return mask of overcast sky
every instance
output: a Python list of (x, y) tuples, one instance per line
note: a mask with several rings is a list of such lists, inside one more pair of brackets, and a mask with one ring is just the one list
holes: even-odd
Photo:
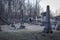
[(55, 12), (57, 9), (60, 9), (60, 0), (41, 0), (40, 4), (42, 8), (43, 6), (44, 10), (46, 10), (46, 6), (49, 5), (50, 5), (50, 9)]
[[(46, 11), (46, 7), (47, 5), (50, 5), (50, 10), (55, 13), (55, 15), (60, 15), (60, 0), (40, 0), (40, 5), (41, 5), (41, 7), (44, 9), (44, 11)], [(34, 3), (33, 2), (36, 2), (35, 0), (30, 0), (30, 2)], [(56, 13), (56, 10), (59, 10), (59, 13)], [(54, 14), (53, 15), (54, 15)]]
[[(55, 12), (56, 10), (60, 9), (60, 0), (41, 0), (40, 3), (41, 7), (45, 10), (46, 10), (46, 6), (49, 5), (50, 5), (50, 9)], [(32, 0), (29, 1), (31, 2), (36, 1), (34, 0), (32, 1)]]

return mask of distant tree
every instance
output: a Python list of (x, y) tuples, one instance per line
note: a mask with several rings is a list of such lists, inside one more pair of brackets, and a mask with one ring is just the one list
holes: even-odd
[(2, 4), (2, 0), (0, 0), (0, 16), (2, 16), (4, 12), (4, 5)]
[[(0, 17), (2, 17), (4, 12), (4, 7), (2, 3), (2, 0), (0, 0)], [(1, 29), (1, 25), (0, 27), (0, 31), (3, 31)]]

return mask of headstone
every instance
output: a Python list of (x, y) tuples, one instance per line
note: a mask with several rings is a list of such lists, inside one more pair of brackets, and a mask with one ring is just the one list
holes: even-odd
[(43, 31), (45, 33), (52, 33), (52, 30), (50, 20), (50, 9), (48, 4), (46, 12), (46, 23), (45, 27)]
[(60, 32), (60, 24), (58, 24), (56, 30), (59, 30)]
[(11, 28), (12, 26), (15, 30), (16, 28), (14, 24), (13, 22), (11, 25)]

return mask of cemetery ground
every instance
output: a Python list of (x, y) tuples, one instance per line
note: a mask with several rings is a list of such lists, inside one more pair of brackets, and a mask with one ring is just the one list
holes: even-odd
[[(9, 26), (5, 25), (2, 26), (2, 30), (3, 29), (1, 33), (0, 31), (0, 40), (60, 40), (60, 31), (55, 31), (57, 30), (53, 31), (53, 33), (52, 34), (48, 34), (42, 33), (43, 27), (39, 26), (41, 25), (36, 25), (26, 24), (25, 22), (26, 29), (16, 29), (16, 30), (12, 28), (11, 30), (10, 25)], [(19, 24), (14, 24), (17, 26), (19, 26)], [(3, 28), (3, 26), (4, 26), (4, 27)], [(27, 26), (28, 26), (28, 27), (27, 28)], [(10, 29), (9, 30), (9, 28), (10, 28)]]
[[(0, 40), (60, 40), (60, 32), (54, 31), (56, 32), (54, 32), (49, 36), (45, 35), (47, 36), (43, 36), (42, 33), (43, 32), (37, 31), (22, 31), (20, 32), (0, 32)], [(36, 37), (35, 35), (36, 33)]]

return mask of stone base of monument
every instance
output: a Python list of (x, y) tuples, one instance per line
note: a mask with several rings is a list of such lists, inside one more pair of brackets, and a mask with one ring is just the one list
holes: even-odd
[(43, 30), (42, 32), (42, 36), (52, 39), (53, 37), (52, 33), (54, 32), (51, 30), (46, 29), (48, 30)]
[(46, 26), (42, 32), (45, 33), (50, 34), (48, 33), (53, 33), (52, 29), (50, 28), (46, 28)]

